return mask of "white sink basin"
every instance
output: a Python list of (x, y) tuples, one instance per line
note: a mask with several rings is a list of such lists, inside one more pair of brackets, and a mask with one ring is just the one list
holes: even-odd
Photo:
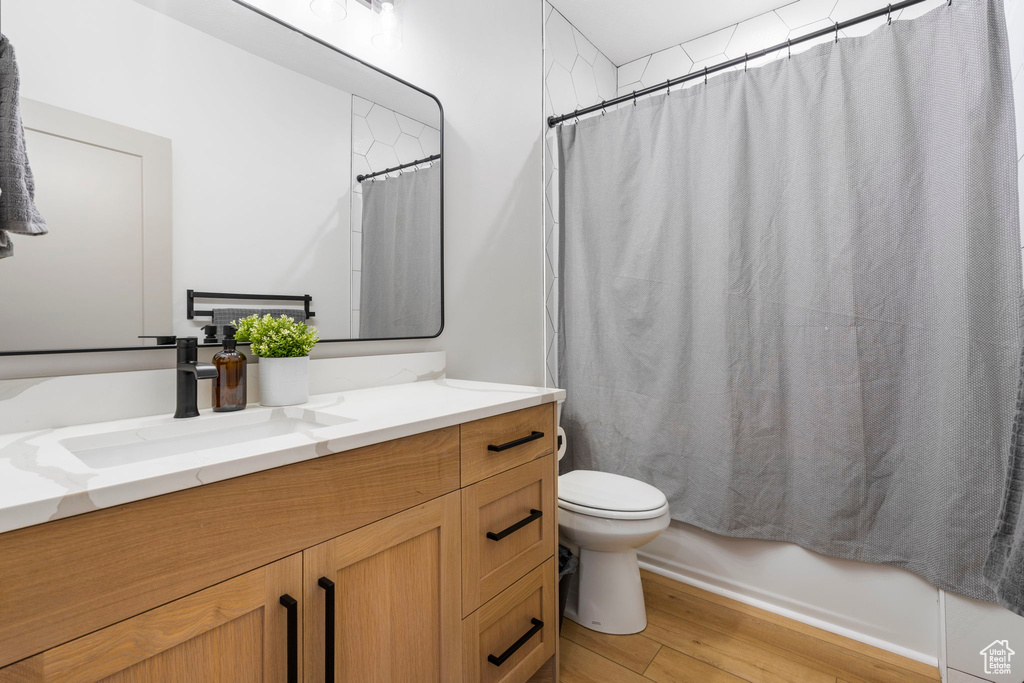
[(59, 443), (90, 468), (100, 469), (153, 460), (216, 448), (220, 448), (295, 434), (307, 433), (320, 428), (353, 422), (350, 418), (328, 415), (321, 415), (298, 409), (278, 410), (264, 412), (204, 415), (197, 418), (133, 429), (63, 439)]

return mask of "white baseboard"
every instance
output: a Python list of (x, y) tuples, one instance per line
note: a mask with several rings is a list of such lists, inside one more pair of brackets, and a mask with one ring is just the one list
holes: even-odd
[(719, 583), (732, 584), (727, 587), (707, 581), (686, 568), (642, 552), (637, 552), (641, 567), (663, 576), (788, 618), (870, 645), (931, 666), (938, 667), (938, 658), (834, 623), (779, 604), (778, 596), (772, 595), (774, 602), (765, 599), (768, 595), (758, 595), (757, 589), (750, 586), (736, 584), (715, 576)]

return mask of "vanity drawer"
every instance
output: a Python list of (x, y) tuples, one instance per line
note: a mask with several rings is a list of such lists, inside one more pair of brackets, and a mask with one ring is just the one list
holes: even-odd
[(554, 452), (556, 435), (555, 420), (556, 404), (550, 403), (468, 423), (461, 425), (461, 460), (462, 486), (466, 486), (535, 459), (545, 454)]
[(550, 558), (469, 616), (463, 620), (463, 680), (469, 683), (524, 683), (554, 654), (557, 635), (557, 600), (554, 559)]
[(557, 535), (557, 512), (554, 483), (554, 455), (548, 455), (462, 490), (462, 518), (463, 614), (467, 615), (495, 596), (529, 571), (554, 554)]

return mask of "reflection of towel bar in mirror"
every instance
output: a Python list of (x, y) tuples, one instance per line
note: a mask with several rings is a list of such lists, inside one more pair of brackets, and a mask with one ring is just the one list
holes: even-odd
[(357, 182), (363, 182), (364, 180), (371, 179), (378, 176), (387, 174), (417, 165), (434, 161), (441, 158), (441, 154), (436, 154), (417, 160), (401, 164), (397, 166), (366, 174), (357, 175)]
[(310, 309), (312, 297), (308, 295), (278, 295), (231, 293), (205, 292), (188, 289), (187, 294), (187, 319), (191, 320), (198, 316), (213, 318), (214, 310), (195, 310), (195, 299), (199, 298), (206, 299), (262, 300), (269, 301), (302, 301), (306, 320), (316, 316)]

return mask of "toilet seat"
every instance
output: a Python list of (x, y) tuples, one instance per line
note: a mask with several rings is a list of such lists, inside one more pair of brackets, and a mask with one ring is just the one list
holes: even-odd
[(610, 473), (584, 470), (575, 470), (559, 477), (559, 507), (579, 514), (613, 520), (635, 520), (654, 519), (668, 512), (668, 502), (663, 493), (655, 487), (631, 478)]

